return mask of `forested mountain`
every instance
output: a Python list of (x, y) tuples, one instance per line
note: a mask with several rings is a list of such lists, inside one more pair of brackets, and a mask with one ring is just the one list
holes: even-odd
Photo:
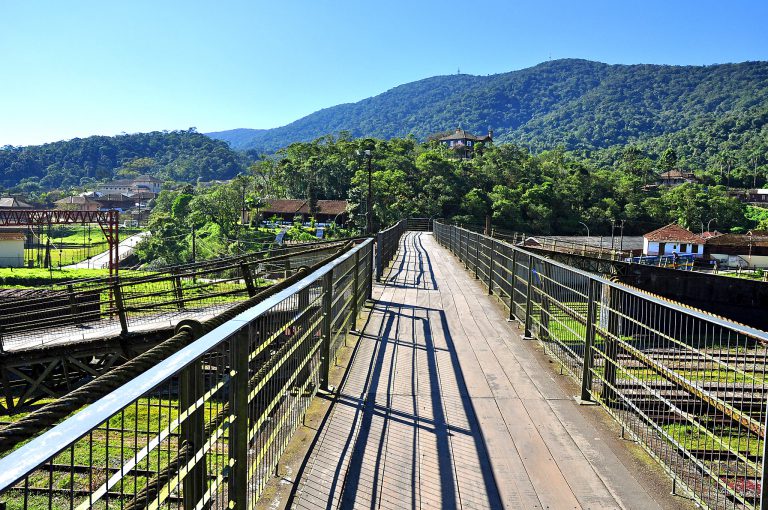
[(280, 128), (250, 132), (243, 130), (210, 134), (215, 138), (231, 142), (236, 147), (270, 152), (296, 141), (309, 141), (329, 133), (349, 132), (352, 137), (373, 137), (387, 139), (411, 134), (421, 141), (431, 134), (460, 127), (474, 133), (484, 133), (491, 127), (497, 142), (517, 142), (537, 150), (561, 146), (567, 150), (592, 150), (638, 142), (651, 146), (680, 145), (693, 147), (705, 136), (728, 139), (730, 131), (716, 132), (716, 124), (726, 120), (748, 130), (746, 143), (763, 129), (768, 118), (768, 61), (706, 66), (612, 65), (582, 60), (568, 59), (547, 62), (528, 69), (490, 76), (455, 75), (434, 77), (400, 86), (374, 97), (352, 104), (344, 104), (321, 110)]
[(112, 137), (96, 136), (35, 146), (19, 147), (6, 146), (0, 149), (0, 187), (17, 187), (18, 191), (27, 192), (83, 185), (90, 182), (124, 176), (150, 174), (163, 179), (186, 181), (221, 179), (231, 178), (246, 168), (242, 155), (234, 151), (226, 143), (210, 138), (191, 129), (186, 131), (156, 132), (120, 135)]

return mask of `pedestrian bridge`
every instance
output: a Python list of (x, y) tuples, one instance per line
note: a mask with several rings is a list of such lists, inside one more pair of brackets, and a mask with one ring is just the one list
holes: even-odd
[[(766, 333), (681, 307), (476, 233), (435, 222), (434, 232), (405, 232), (403, 223), (365, 242), (199, 338), (127, 384), (0, 460), (0, 500), (13, 508), (267, 508), (693, 508), (693, 502), (712, 508), (761, 508), (765, 423)], [(307, 410), (330, 403), (317, 427), (302, 426)], [(350, 362), (339, 382), (332, 379), (334, 360)], [(286, 471), (284, 452), (300, 460), (295, 471)]]

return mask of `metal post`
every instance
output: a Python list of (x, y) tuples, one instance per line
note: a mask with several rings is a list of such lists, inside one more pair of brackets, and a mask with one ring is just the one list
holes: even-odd
[(517, 266), (517, 249), (512, 248), (512, 262), (511, 277), (510, 298), (510, 302), (509, 319), (513, 321), (515, 317), (514, 313), (515, 307), (515, 289), (517, 280), (516, 276)]
[(72, 283), (67, 285), (67, 290), (70, 308), (70, 312), (73, 318), (78, 316), (79, 312), (79, 308)]
[(615, 389), (617, 368), (616, 366), (618, 357), (619, 337), (621, 333), (621, 319), (618, 313), (620, 300), (618, 297), (618, 289), (610, 286), (606, 286), (608, 293), (608, 333), (605, 338), (605, 363), (604, 372), (605, 382), (602, 394), (602, 398), (606, 405), (610, 407), (616, 404), (617, 397)]
[(526, 294), (526, 313), (524, 327), (524, 338), (528, 339), (532, 338), (531, 330), (532, 328), (532, 292), (533, 270), (533, 256), (529, 254), (528, 259), (527, 289)]
[(367, 162), (367, 199), (366, 218), (367, 216), (366, 225), (366, 233), (369, 234), (373, 231), (373, 227), (372, 223), (373, 219), (372, 210), (372, 176), (371, 165), (372, 155), (370, 150), (366, 150)]
[(229, 498), (236, 509), (247, 509), (248, 497), (248, 371), (249, 343), (248, 325), (232, 337), (230, 344), (231, 365), (234, 370), (234, 375), (230, 379), (230, 412), (232, 416), (229, 434), (229, 452), (230, 464), (232, 472), (229, 478)]
[(551, 299), (547, 291), (547, 287), (551, 287), (548, 283), (551, 277), (550, 264), (544, 260), (542, 263), (541, 286), (541, 300), (539, 313), (540, 315), (540, 339), (543, 340), (549, 339), (549, 328), (550, 306)]
[(493, 294), (493, 284), (494, 264), (495, 246), (494, 241), (491, 237), (490, 241), (489, 262), (488, 287), (488, 294), (491, 295)]
[(352, 330), (356, 329), (358, 315), (359, 313), (359, 277), (360, 255), (360, 251), (356, 250), (354, 257), (353, 280), (353, 301)]
[(126, 335), (128, 332), (128, 327), (126, 311), (125, 310), (123, 298), (119, 280), (119, 278), (115, 278), (113, 285), (113, 291), (116, 309), (119, 320), (121, 327), (121, 334)]
[(384, 235), (381, 233), (377, 233), (376, 238), (376, 281), (380, 283), (383, 270), (383, 253), (382, 255), (383, 247)]
[(322, 390), (329, 391), (329, 381), (331, 346), (332, 297), (333, 289), (332, 271), (330, 271), (323, 276), (322, 290), (323, 288), (322, 303), (323, 318), (322, 327), (321, 362), (320, 375), (320, 386)]
[(369, 254), (367, 265), (368, 263), (367, 282), (368, 282), (367, 289), (367, 299), (372, 301), (372, 294), (373, 282), (374, 274), (373, 276), (374, 266), (374, 245), (372, 241), (369, 244), (370, 256)]
[(172, 278), (177, 308), (180, 310), (184, 309), (183, 296), (183, 292), (180, 275), (179, 275), (172, 271)]
[(252, 276), (249, 266), (243, 262), (240, 263), (241, 270), (247, 291), (249, 297), (253, 297), (256, 293), (256, 290)]
[[(764, 440), (762, 450), (761, 481), (760, 504), (760, 509), (768, 509), (768, 441)], [(765, 430), (768, 430), (768, 402), (766, 402), (765, 423), (764, 421)]]
[(480, 245), (480, 241), (481, 237), (480, 234), (476, 234), (475, 243), (475, 266), (474, 271), (475, 275), (475, 279), (479, 279), (479, 261)]
[(595, 317), (596, 311), (595, 290), (597, 287), (595, 280), (589, 279), (588, 300), (585, 335), (581, 392), (581, 400), (586, 402), (591, 401), (592, 369), (594, 357), (593, 352), (593, 348), (595, 336)]
[[(200, 360), (196, 360), (181, 372), (179, 380), (179, 405), (182, 412), (193, 406), (204, 392), (202, 365)], [(199, 459), (193, 466), (183, 481), (183, 510), (193, 510), (202, 498), (207, 484), (206, 477), (206, 455), (201, 455)], [(190, 414), (188, 418), (181, 423), (181, 440), (187, 442), (188, 458), (194, 458), (204, 442), (204, 408), (201, 406)]]

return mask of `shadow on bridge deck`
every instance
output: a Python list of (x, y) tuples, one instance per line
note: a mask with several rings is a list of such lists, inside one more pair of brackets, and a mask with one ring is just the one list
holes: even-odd
[(375, 307), (353, 355), (353, 360), (329, 411), (301, 468), (287, 505), (297, 508), (664, 508), (649, 494), (609, 448), (599, 442), (600, 433), (583, 416), (571, 396), (565, 393), (528, 343), (522, 340), (488, 296), (428, 234), (409, 233), (402, 238), (400, 251), (385, 282), (374, 289)]

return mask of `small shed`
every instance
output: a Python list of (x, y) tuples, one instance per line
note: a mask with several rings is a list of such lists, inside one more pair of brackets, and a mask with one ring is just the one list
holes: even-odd
[(0, 267), (24, 267), (24, 248), (26, 237), (25, 233), (17, 230), (12, 231), (5, 230), (0, 232)]

